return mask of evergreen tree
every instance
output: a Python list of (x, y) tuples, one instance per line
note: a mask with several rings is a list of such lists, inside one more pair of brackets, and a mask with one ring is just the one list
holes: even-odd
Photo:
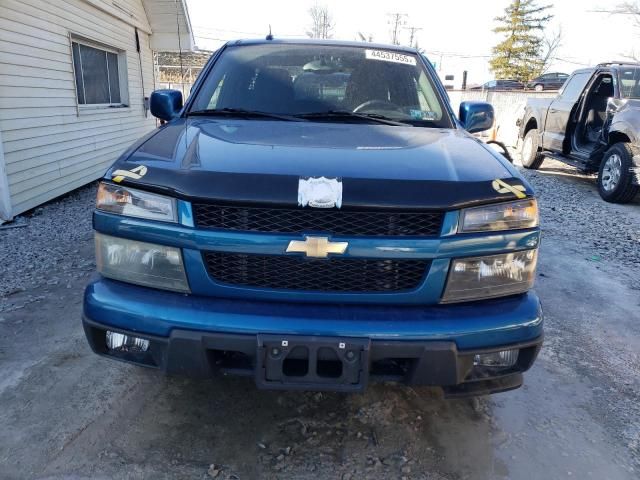
[(505, 38), (493, 48), (490, 66), (497, 79), (515, 79), (521, 81), (527, 81), (541, 74), (544, 67), (543, 50), (544, 40), (542, 34), (545, 26), (553, 16), (546, 12), (552, 5), (538, 6), (535, 0), (512, 0), (511, 4), (505, 9), (505, 14), (494, 19), (501, 24), (492, 30), (499, 34), (504, 34)]

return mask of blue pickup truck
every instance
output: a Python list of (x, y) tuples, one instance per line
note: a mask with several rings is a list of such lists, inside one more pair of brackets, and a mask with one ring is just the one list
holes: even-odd
[(232, 374), (253, 376), (258, 388), (362, 392), (370, 381), (391, 381), (442, 387), (447, 396), (481, 395), (517, 388), (538, 354), (543, 339), (543, 317), (539, 301), (533, 291), (540, 234), (536, 199), (530, 186), (505, 159), (469, 134), (491, 128), (494, 110), (487, 103), (463, 102), (456, 119), (446, 93), (429, 61), (415, 49), (374, 43), (268, 39), (227, 42), (207, 63), (184, 105), (180, 91), (160, 90), (151, 95), (151, 111), (164, 124), (134, 144), (112, 166), (99, 184), (94, 220), (97, 274), (84, 293), (83, 325), (90, 345), (100, 355), (176, 374), (203, 377)]

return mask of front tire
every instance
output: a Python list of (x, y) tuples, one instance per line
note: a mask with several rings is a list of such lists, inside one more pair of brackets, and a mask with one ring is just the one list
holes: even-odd
[(537, 92), (542, 92), (544, 90), (544, 86), (541, 84), (537, 84), (534, 86), (534, 90)]
[(538, 169), (542, 164), (544, 160), (544, 155), (540, 152), (539, 145), (539, 137), (537, 129), (533, 128), (528, 131), (524, 137), (520, 151), (520, 159), (523, 166), (528, 169)]
[(633, 184), (632, 162), (633, 154), (630, 143), (616, 143), (606, 151), (601, 162), (597, 181), (599, 194), (605, 201), (613, 203), (625, 203), (629, 202), (633, 199), (640, 189), (638, 185)]

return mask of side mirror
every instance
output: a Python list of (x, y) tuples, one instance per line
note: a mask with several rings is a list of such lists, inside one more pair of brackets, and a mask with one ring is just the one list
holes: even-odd
[(620, 107), (622, 102), (620, 100), (613, 97), (609, 97), (607, 100), (606, 113), (609, 114), (613, 114), (617, 112)]
[(494, 109), (489, 103), (483, 102), (468, 101), (460, 103), (459, 115), (459, 119), (465, 129), (470, 133), (475, 133), (487, 130), (493, 126), (494, 120)]
[(183, 104), (182, 94), (179, 90), (163, 89), (152, 92), (150, 100), (150, 108), (152, 115), (162, 120), (169, 121), (175, 117), (181, 111)]

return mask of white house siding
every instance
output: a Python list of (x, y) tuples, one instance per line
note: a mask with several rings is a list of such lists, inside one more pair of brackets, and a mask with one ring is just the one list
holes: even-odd
[[(135, 140), (156, 126), (151, 114), (145, 116), (143, 97), (149, 95), (154, 87), (153, 61), (149, 41), (150, 29), (141, 0), (121, 0), (115, 1), (90, 0), (0, 0), (0, 129), (13, 216), (100, 177), (120, 153)], [(70, 41), (70, 33), (126, 52), (129, 107), (119, 108), (77, 107)], [(143, 96), (140, 67), (134, 32), (138, 26), (144, 82)]]

